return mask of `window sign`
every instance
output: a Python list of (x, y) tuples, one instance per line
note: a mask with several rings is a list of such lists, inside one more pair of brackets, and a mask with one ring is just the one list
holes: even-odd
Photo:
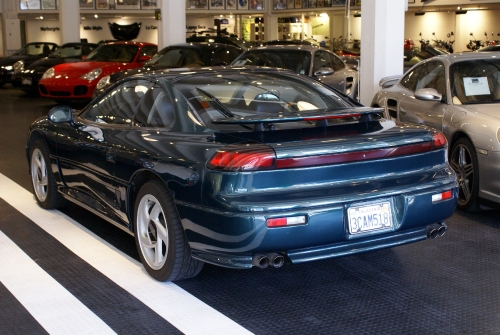
[(488, 83), (487, 77), (479, 77), (475, 78), (471, 77), (465, 77), (463, 78), (465, 94), (466, 96), (477, 95), (487, 95), (491, 94)]
[(37, 10), (41, 9), (41, 5), (40, 0), (20, 0), (20, 9), (23, 10)]

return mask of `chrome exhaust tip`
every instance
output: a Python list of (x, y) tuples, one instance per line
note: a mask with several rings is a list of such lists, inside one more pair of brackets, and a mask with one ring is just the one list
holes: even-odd
[(252, 261), (252, 265), (255, 266), (256, 266), (262, 269), (267, 268), (269, 265), (269, 258), (267, 255), (263, 254), (257, 254), (253, 256)]

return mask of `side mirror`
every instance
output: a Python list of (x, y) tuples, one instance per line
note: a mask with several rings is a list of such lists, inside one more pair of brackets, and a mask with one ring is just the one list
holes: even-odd
[(473, 36), (473, 33), (471, 31), (470, 36)]
[(69, 122), (71, 125), (73, 122), (73, 110), (70, 106), (60, 105), (62, 106), (57, 106), (53, 108), (49, 111), (48, 118), (51, 122), (56, 123), (62, 123)]
[(454, 35), (453, 31), (450, 33), (452, 37)]
[(432, 88), (423, 88), (415, 91), (414, 95), (416, 99), (426, 101), (441, 101), (442, 99), (442, 95)]
[(435, 36), (435, 32), (432, 32), (432, 35)]
[(335, 72), (334, 71), (332, 68), (328, 67), (321, 67), (318, 71), (314, 72), (313, 76), (324, 76), (331, 75)]

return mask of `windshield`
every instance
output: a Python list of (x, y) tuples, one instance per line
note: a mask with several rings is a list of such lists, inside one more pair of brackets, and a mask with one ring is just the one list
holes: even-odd
[(259, 114), (273, 114), (280, 116), (295, 115), (301, 111), (306, 110), (347, 108), (353, 105), (340, 97), (332, 90), (313, 80), (303, 79), (278, 73), (274, 74), (245, 73), (237, 74), (230, 74), (205, 74), (187, 77), (174, 82), (175, 88), (181, 92), (189, 105), (193, 108), (206, 124), (210, 124), (212, 119), (223, 118), (230, 116), (241, 117)]
[(291, 70), (297, 73), (307, 75), (309, 71), (311, 59), (311, 52), (303, 50), (281, 49), (257, 49), (248, 51), (243, 54), (234, 61), (231, 65), (240, 66), (247, 65), (277, 67)]
[(450, 83), (452, 87), (453, 97), (453, 101), (458, 104), (487, 103), (500, 101), (500, 59), (490, 58), (492, 59), (482, 59), (465, 61), (453, 64), (450, 68)]
[(82, 46), (78, 45), (72, 45), (70, 46), (63, 46), (57, 50), (52, 53), (51, 53), (49, 57), (54, 58), (62, 58), (75, 57), (77, 58), (82, 56)]
[(52, 46), (48, 44), (42, 43), (38, 43), (40, 44), (28, 44), (16, 52), (15, 55), (26, 55), (30, 56), (47, 55), (52, 51)]
[(199, 51), (193, 48), (188, 48), (184, 49), (163, 49), (157, 54), (149, 61), (144, 66), (150, 66), (166, 68), (198, 67), (210, 64), (204, 64), (202, 57), (199, 52)]
[(121, 45), (112, 44), (108, 45), (103, 45), (97, 48), (90, 53), (85, 59), (85, 61), (99, 61), (120, 62), (124, 62), (128, 63), (133, 61), (136, 55), (138, 50), (138, 46), (134, 45)]

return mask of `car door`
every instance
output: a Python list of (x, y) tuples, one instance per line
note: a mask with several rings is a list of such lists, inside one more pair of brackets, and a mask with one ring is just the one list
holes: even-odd
[[(447, 106), (446, 101), (446, 86), (445, 65), (440, 61), (432, 61), (424, 63), (405, 76), (401, 81), (400, 84), (408, 90), (410, 94), (406, 94), (399, 100), (398, 109), (399, 119), (402, 121), (430, 126), (440, 130), (442, 129), (442, 119)], [(424, 88), (433, 88), (444, 97), (440, 101), (426, 101), (415, 98), (415, 91)]]
[(121, 134), (129, 129), (139, 102), (149, 86), (149, 82), (144, 80), (130, 80), (116, 87), (103, 96), (99, 101), (95, 101), (90, 105), (76, 118), (74, 126), (69, 125), (62, 127), (59, 135), (61, 143), (57, 148), (57, 154), (59, 158), (61, 174), (67, 187), (66, 192), (71, 196), (99, 211), (107, 215), (116, 215), (120, 216), (120, 195), (117, 189), (117, 183), (114, 176), (115, 172), (116, 151), (121, 145)]

